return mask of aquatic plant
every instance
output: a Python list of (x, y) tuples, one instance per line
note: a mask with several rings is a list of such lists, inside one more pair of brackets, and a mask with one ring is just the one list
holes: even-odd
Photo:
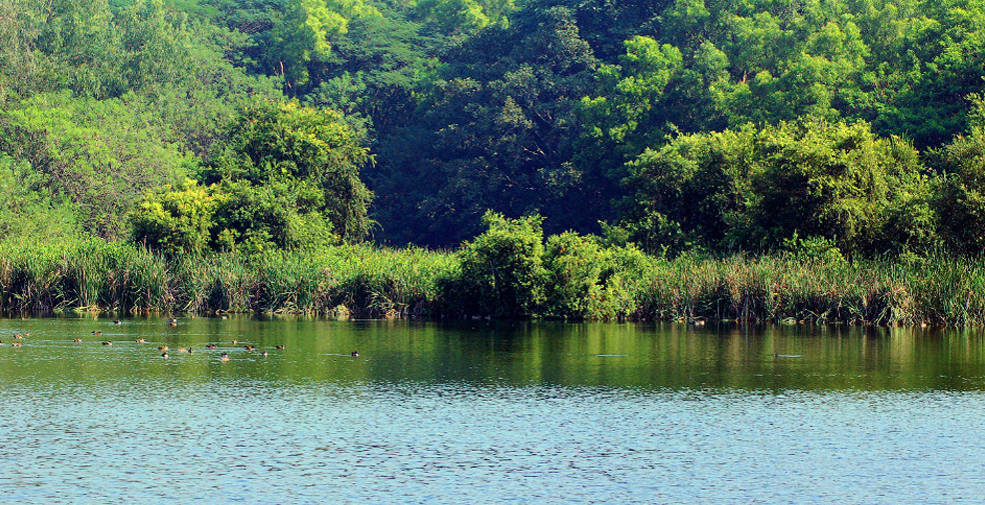
[[(222, 312), (289, 313), (343, 317), (471, 317), (491, 315), (610, 320), (614, 319), (888, 325), (934, 325), (965, 326), (985, 324), (985, 259), (956, 258), (945, 255), (848, 260), (839, 256), (807, 256), (788, 254), (755, 257), (742, 254), (720, 258), (685, 253), (674, 259), (647, 255), (632, 247), (604, 247), (585, 237), (570, 234), (549, 238), (542, 259), (546, 274), (525, 277), (525, 290), (547, 294), (541, 298), (528, 297), (507, 311), (488, 312), (498, 303), (485, 290), (468, 288), (477, 277), (474, 270), (464, 271), (462, 253), (352, 245), (334, 246), (311, 252), (267, 251), (250, 255), (238, 253), (163, 256), (133, 244), (90, 239), (53, 248), (34, 243), (0, 243), (0, 310), (8, 312), (84, 311), (217, 313)], [(492, 255), (482, 264), (488, 271), (499, 267)]]

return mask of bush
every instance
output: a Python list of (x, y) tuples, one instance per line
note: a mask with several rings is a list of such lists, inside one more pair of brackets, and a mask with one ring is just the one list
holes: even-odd
[(225, 199), (222, 195), (214, 195), (212, 191), (192, 180), (186, 180), (180, 189), (173, 189), (168, 186), (159, 191), (148, 193), (137, 209), (130, 214), (133, 241), (170, 256), (180, 253), (203, 254), (210, 244), (214, 213), (219, 204)]
[(464, 243), (460, 251), (461, 265), (461, 275), (450, 289), (452, 298), (457, 300), (459, 308), (471, 314), (493, 315), (499, 317), (522, 317), (534, 314), (544, 299), (544, 282), (546, 274), (542, 263), (543, 245), (542, 216), (530, 216), (518, 219), (509, 219), (491, 211), (484, 215), (483, 222), (488, 229), (472, 241)]

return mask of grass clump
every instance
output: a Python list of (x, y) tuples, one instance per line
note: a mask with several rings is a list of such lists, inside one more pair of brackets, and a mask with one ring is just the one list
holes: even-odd
[(846, 259), (839, 255), (778, 254), (755, 257), (742, 254), (719, 258), (687, 253), (674, 258), (647, 255), (632, 246), (606, 246), (597, 238), (567, 233), (543, 239), (538, 222), (494, 217), (497, 229), (451, 253), (414, 248), (392, 249), (360, 245), (339, 245), (306, 252), (272, 250), (251, 254), (233, 252), (211, 255), (158, 255), (134, 244), (88, 239), (54, 248), (34, 243), (0, 243), (0, 310), (8, 312), (92, 311), (217, 313), (222, 312), (286, 313), (346, 317), (397, 318), (428, 317), (485, 317), (695, 321), (718, 320), (780, 323), (967, 326), (985, 324), (985, 259), (941, 255), (872, 259)]

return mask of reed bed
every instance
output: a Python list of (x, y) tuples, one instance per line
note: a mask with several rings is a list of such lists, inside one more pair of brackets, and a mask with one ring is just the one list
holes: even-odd
[[(289, 313), (347, 317), (474, 317), (488, 314), (466, 312), (446, 290), (461, 273), (457, 254), (416, 249), (382, 249), (363, 245), (341, 246), (312, 253), (274, 251), (249, 257), (233, 254), (168, 259), (131, 244), (93, 240), (56, 248), (33, 244), (0, 244), (0, 310), (10, 313), (67, 311), (162, 312), (216, 313), (223, 312)], [(704, 258), (685, 256), (672, 260), (636, 255), (622, 255), (630, 260), (616, 262), (615, 271), (606, 274), (585, 304), (587, 319), (774, 322), (779, 323), (968, 326), (985, 324), (985, 260), (940, 256), (903, 260), (888, 259), (847, 261), (783, 256)], [(546, 305), (529, 317), (555, 316)], [(472, 312), (483, 303), (469, 303)]]
[(639, 317), (670, 320), (720, 320), (862, 324), (875, 325), (914, 325), (961, 326), (985, 324), (985, 263), (980, 259), (934, 257), (908, 262), (888, 260), (828, 261), (813, 258), (735, 256), (730, 258), (697, 260), (688, 258), (656, 264), (648, 281), (637, 295)]

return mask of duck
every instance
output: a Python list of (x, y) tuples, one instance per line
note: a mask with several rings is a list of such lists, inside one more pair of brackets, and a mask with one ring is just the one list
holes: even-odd
[(97, 331), (95, 330), (91, 332), (94, 335), (101, 335), (104, 333), (101, 331)]
[(102, 345), (107, 346), (112, 346), (113, 344), (113, 342), (111, 341), (104, 341), (103, 340)]
[(225, 362), (230, 360), (228, 359), (230, 359), (228, 354), (226, 353), (222, 353), (220, 357), (220, 360)]
[(284, 350), (285, 348), (285, 346), (283, 345), (277, 345), (276, 344), (275, 349), (280, 350)]
[(208, 349), (216, 349), (217, 347), (217, 345), (213, 343), (209, 343), (211, 344), (207, 344), (206, 347)]
[(164, 345), (160, 346), (159, 345), (158, 350), (168, 351), (168, 346)]
[(185, 351), (188, 349), (181, 347), (180, 347), (176, 349), (176, 352), (181, 353), (187, 352)]
[(262, 351), (261, 355), (265, 357), (268, 356), (268, 352), (265, 350), (263, 351)]
[(238, 341), (234, 339), (235, 340), (231, 340), (231, 344), (235, 345), (239, 342)]
[(18, 342), (16, 341), (11, 344), (13, 348), (14, 347), (20, 347), (22, 346), (21, 342)]
[(244, 349), (248, 351), (252, 351), (255, 350), (255, 346), (250, 345), (246, 345), (245, 347), (244, 345)]
[(143, 338), (139, 338), (134, 341), (137, 343), (146, 343), (146, 340)]
[(118, 325), (122, 324), (123, 323), (119, 320), (115, 320), (114, 319), (113, 324)]
[(75, 337), (74, 342), (79, 343), (81, 343), (83, 341), (82, 338), (76, 338)]
[(173, 327), (178, 325), (178, 323), (177, 318), (171, 318), (169, 321), (169, 325)]
[(167, 352), (165, 352), (161, 354), (162, 359), (163, 358), (169, 358), (169, 353)]
[(187, 351), (190, 354), (194, 353), (194, 349), (190, 347), (189, 347)]
[(22, 334), (16, 333), (18, 334), (14, 334), (14, 338), (17, 339), (22, 339), (24, 336)]
[(359, 352), (357, 351), (353, 351), (349, 354), (353, 357), (357, 357), (359, 356)]

